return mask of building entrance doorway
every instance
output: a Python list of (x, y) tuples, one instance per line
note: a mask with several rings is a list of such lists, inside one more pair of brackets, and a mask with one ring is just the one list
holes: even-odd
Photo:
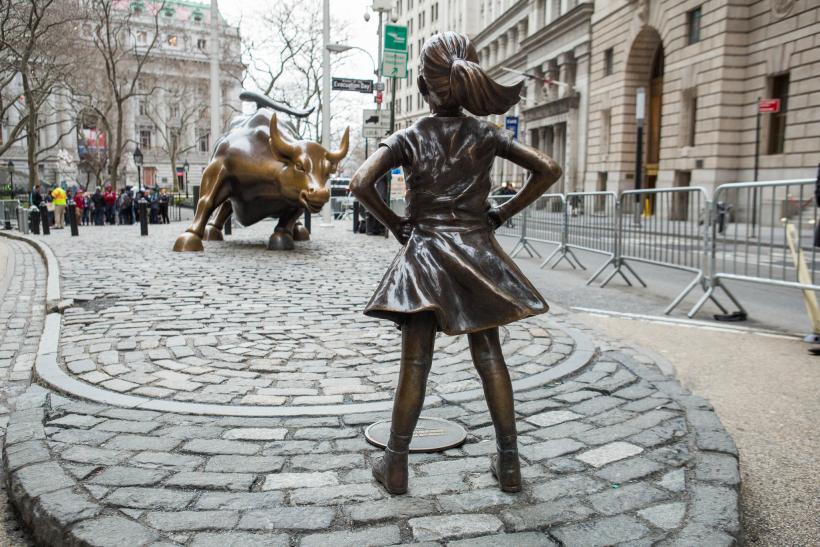
[[(664, 73), (665, 65), (665, 55), (661, 38), (657, 30), (650, 26), (645, 26), (638, 34), (631, 47), (627, 63), (626, 96), (634, 102), (638, 94), (638, 88), (645, 88), (644, 110), (645, 114), (643, 137), (643, 153), (640, 160), (642, 173), (640, 179), (635, 181), (635, 186), (645, 189), (657, 188), (661, 149)], [(654, 214), (655, 208), (654, 199), (649, 198), (640, 203), (640, 207), (644, 214)], [(636, 130), (631, 136), (632, 142), (636, 142)], [(634, 154), (631, 162), (635, 165)]]

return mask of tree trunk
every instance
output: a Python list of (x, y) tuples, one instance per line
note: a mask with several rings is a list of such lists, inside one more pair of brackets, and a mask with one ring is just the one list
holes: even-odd
[(34, 187), (40, 183), (37, 158), (38, 152), (38, 109), (36, 105), (34, 94), (31, 88), (25, 71), (22, 71), (22, 79), (27, 112), (26, 135), (27, 161), (29, 172), (29, 192), (33, 191)]
[(123, 145), (123, 105), (121, 100), (117, 99), (117, 119), (115, 140), (113, 138), (113, 153), (111, 159), (110, 173), (111, 175), (110, 181), (112, 186), (116, 191), (120, 191), (119, 184), (119, 167), (122, 159)]

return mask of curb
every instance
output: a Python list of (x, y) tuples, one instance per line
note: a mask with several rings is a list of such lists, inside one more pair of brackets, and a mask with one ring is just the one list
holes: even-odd
[[(693, 545), (744, 545), (741, 521), (741, 481), (738, 450), (733, 439), (722, 423), (713, 406), (704, 398), (693, 394), (681, 385), (674, 375), (670, 376), (663, 365), (650, 366), (621, 351), (612, 351), (608, 355), (637, 376), (649, 381), (683, 409), (688, 430), (691, 435), (694, 453), (683, 465), (687, 470), (687, 490), (692, 492), (686, 514), (689, 523), (678, 532), (676, 539), (665, 541), (659, 544), (665, 547), (689, 547)], [(648, 355), (642, 347), (640, 353)], [(629, 352), (639, 355), (635, 349)]]
[(36, 239), (26, 236), (6, 231), (0, 231), (0, 236), (10, 239), (25, 242), (33, 246), (43, 259), (47, 272), (46, 295), (46, 312), (49, 313), (60, 308), (62, 299), (61, 294), (59, 264), (55, 255), (48, 245)]
[(121, 531), (122, 545), (128, 545), (129, 538), (136, 532), (149, 541), (159, 538), (157, 534), (120, 512), (105, 508), (90, 500), (79, 483), (54, 462), (47, 444), (44, 423), (46, 410), (50, 407), (50, 392), (39, 386), (33, 385), (17, 399), (17, 410), (11, 415), (3, 448), (3, 463), (6, 474), (6, 486), (11, 502), (38, 545), (84, 547), (99, 545), (92, 537), (92, 530), (83, 529), (83, 521), (102, 516), (106, 524)]

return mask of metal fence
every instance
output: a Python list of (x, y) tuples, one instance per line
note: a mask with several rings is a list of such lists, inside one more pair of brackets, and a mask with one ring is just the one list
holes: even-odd
[[(820, 259), (815, 232), (820, 216), (815, 202), (813, 178), (767, 182), (723, 184), (717, 188), (712, 201), (703, 187), (690, 187), (612, 192), (589, 192), (544, 195), (496, 233), (518, 238), (511, 255), (526, 251), (533, 257), (540, 256), (532, 241), (557, 246), (541, 265), (555, 267), (564, 259), (574, 268), (586, 269), (572, 249), (607, 255), (607, 259), (587, 281), (590, 285), (611, 266), (612, 270), (600, 285), (605, 286), (618, 274), (631, 286), (634, 280), (647, 287), (630, 263), (643, 263), (692, 273), (693, 277), (668, 305), (663, 313), (669, 314), (700, 284), (705, 293), (688, 314), (692, 318), (709, 299), (724, 313), (729, 312), (715, 295), (719, 287), (741, 312), (745, 312), (738, 299), (722, 284), (721, 280), (744, 281), (812, 291), (820, 289)], [(795, 227), (796, 247), (806, 262), (802, 281), (789, 248), (784, 221)]]
[[(710, 210), (710, 229), (706, 237), (707, 281), (704, 294), (688, 314), (693, 317), (711, 297), (713, 301), (718, 288), (737, 306), (740, 312), (745, 311), (739, 301), (721, 281), (731, 280), (813, 291), (820, 290), (817, 246), (820, 242), (817, 238), (818, 210), (814, 193), (816, 181), (812, 179), (793, 179), (780, 181), (735, 183), (721, 185), (715, 191)], [(790, 224), (794, 230), (795, 248), (806, 265), (802, 279), (789, 246), (787, 231)]]
[[(14, 228), (20, 230), (22, 229), (20, 224), (21, 220), (20, 211), (22, 210), (19, 200), (0, 200), (0, 229), (10, 229)], [(25, 223), (25, 218), (22, 222)]]

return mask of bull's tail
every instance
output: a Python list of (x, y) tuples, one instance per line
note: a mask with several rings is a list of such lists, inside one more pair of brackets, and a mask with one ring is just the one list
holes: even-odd
[(254, 102), (257, 106), (257, 108), (266, 107), (300, 118), (308, 117), (314, 110), (315, 106), (305, 110), (294, 109), (282, 103), (273, 100), (266, 96), (259, 93), (248, 91), (242, 91), (239, 96), (240, 100), (251, 102)]

